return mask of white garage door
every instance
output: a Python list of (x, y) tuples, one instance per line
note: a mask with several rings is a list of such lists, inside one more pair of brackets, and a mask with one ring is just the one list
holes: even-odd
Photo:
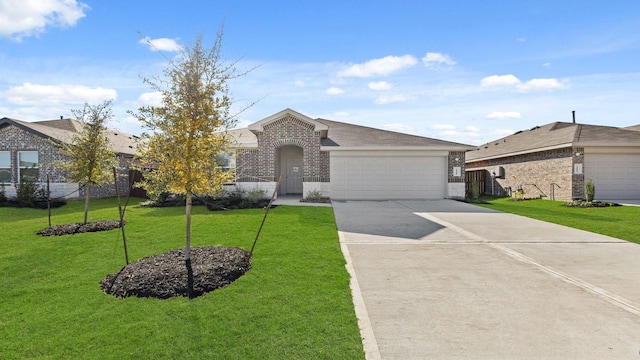
[(330, 196), (335, 199), (441, 199), (445, 197), (447, 179), (446, 172), (446, 156), (425, 156), (423, 151), (421, 156), (409, 154), (395, 154), (391, 152), (375, 152), (375, 154), (347, 154), (348, 152), (331, 153), (330, 162), (331, 183)]
[(595, 199), (608, 200), (640, 199), (640, 154), (631, 155), (629, 154), (592, 154), (586, 153), (584, 169), (585, 179), (590, 178), (593, 180), (596, 188), (595, 195)]

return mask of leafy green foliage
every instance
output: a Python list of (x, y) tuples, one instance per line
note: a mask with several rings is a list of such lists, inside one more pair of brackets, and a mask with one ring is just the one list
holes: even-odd
[(17, 186), (16, 191), (16, 201), (18, 206), (32, 207), (34, 204), (38, 196), (39, 184), (37, 178), (30, 176), (20, 176), (20, 182)]
[(74, 117), (83, 124), (82, 130), (69, 142), (61, 145), (63, 153), (67, 156), (68, 160), (57, 162), (57, 167), (64, 171), (68, 180), (72, 182), (77, 182), (91, 186), (100, 186), (112, 182), (112, 169), (116, 164), (116, 157), (105, 134), (107, 121), (113, 117), (111, 106), (113, 101), (109, 100), (97, 105), (84, 104), (83, 108), (72, 110)]
[(185, 194), (186, 200), (186, 234), (185, 261), (190, 259), (191, 223), (190, 217), (193, 194), (214, 194), (222, 189), (224, 183), (232, 179), (233, 174), (218, 162), (221, 154), (226, 152), (230, 141), (226, 130), (234, 125), (235, 120), (230, 114), (232, 100), (229, 94), (228, 81), (238, 76), (234, 64), (226, 64), (221, 57), (222, 32), (219, 32), (213, 46), (208, 49), (202, 46), (202, 37), (198, 37), (193, 47), (183, 47), (178, 58), (170, 62), (170, 66), (165, 71), (166, 80), (145, 78), (143, 81), (162, 94), (162, 106), (142, 106), (134, 115), (152, 134), (142, 134), (146, 142), (140, 154), (143, 164), (152, 169), (144, 172), (144, 179), (140, 185), (155, 199), (163, 193)]
[(97, 105), (84, 104), (83, 108), (71, 110), (74, 117), (82, 123), (82, 130), (68, 143), (61, 144), (62, 152), (68, 159), (52, 163), (54, 166), (64, 171), (69, 181), (82, 183), (85, 187), (85, 202), (84, 223), (87, 223), (91, 187), (105, 185), (112, 181), (112, 168), (116, 166), (116, 154), (112, 149), (105, 134), (107, 121), (114, 116), (111, 109), (112, 99)]
[(588, 178), (585, 182), (585, 193), (586, 201), (588, 202), (592, 202), (594, 198), (595, 194), (595, 185), (592, 179)]

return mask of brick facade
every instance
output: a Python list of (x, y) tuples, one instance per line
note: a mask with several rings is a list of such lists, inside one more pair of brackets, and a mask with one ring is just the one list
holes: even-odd
[(295, 146), (303, 149), (303, 182), (329, 182), (330, 177), (329, 168), (329, 153), (320, 150), (321, 142), (321, 133), (314, 130), (313, 125), (289, 115), (286, 115), (265, 125), (263, 131), (256, 134), (259, 149), (238, 149), (236, 155), (237, 177), (238, 181), (255, 182), (270, 182), (277, 181), (277, 175), (278, 149), (287, 146)]
[[(460, 151), (450, 151), (448, 155), (448, 183), (465, 183), (465, 153)], [(459, 175), (453, 173), (455, 168), (459, 168)]]
[[(584, 153), (582, 148), (564, 148), (518, 155), (501, 158), (466, 163), (467, 171), (486, 171), (485, 193), (497, 195), (509, 195), (521, 188), (524, 192), (524, 196), (532, 198), (543, 197), (558, 200), (569, 200), (583, 196), (584, 175), (574, 175), (574, 164), (583, 162), (584, 156), (575, 156), (576, 152)], [(504, 178), (495, 178), (490, 174), (499, 166), (504, 168)]]
[[(81, 197), (85, 195), (83, 187), (78, 191), (78, 185), (67, 183), (64, 173), (51, 165), (55, 161), (64, 160), (65, 156), (60, 153), (59, 149), (52, 140), (46, 139), (12, 125), (0, 128), (0, 151), (10, 151), (11, 161), (11, 175), (12, 179), (8, 193), (10, 196), (14, 191), (15, 185), (19, 183), (19, 176), (18, 153), (21, 151), (38, 151), (39, 173), (39, 181), (44, 188), (48, 174), (52, 189), (52, 196)], [(119, 156), (120, 167), (119, 176), (120, 188), (125, 196), (128, 191), (128, 174), (129, 160)], [(102, 197), (115, 196), (115, 186), (112, 184), (103, 187), (92, 189), (91, 196), (96, 197)]]

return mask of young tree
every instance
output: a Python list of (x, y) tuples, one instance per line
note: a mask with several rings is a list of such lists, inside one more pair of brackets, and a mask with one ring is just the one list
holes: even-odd
[(84, 104), (83, 108), (71, 110), (74, 117), (83, 124), (82, 130), (74, 136), (71, 142), (62, 144), (62, 152), (68, 156), (68, 160), (58, 162), (57, 167), (66, 172), (68, 180), (81, 183), (85, 186), (85, 200), (84, 223), (87, 223), (91, 187), (100, 186), (110, 183), (112, 178), (111, 170), (116, 164), (116, 154), (112, 149), (105, 134), (107, 121), (113, 116), (111, 108), (112, 100), (108, 100), (96, 105)]
[(145, 179), (141, 184), (146, 190), (151, 192), (164, 189), (177, 194), (183, 194), (186, 199), (186, 234), (185, 261), (190, 264), (191, 234), (191, 216), (192, 196), (199, 194), (212, 194), (222, 189), (223, 183), (231, 180), (231, 173), (223, 168), (217, 163), (218, 155), (227, 149), (230, 139), (225, 131), (234, 124), (234, 117), (230, 115), (231, 100), (228, 87), (228, 80), (247, 74), (238, 73), (233, 63), (229, 64), (222, 59), (221, 52), (222, 30), (217, 35), (215, 42), (211, 48), (203, 48), (201, 35), (197, 39), (192, 47), (184, 47), (177, 58), (170, 61), (170, 65), (164, 72), (165, 78), (143, 79), (143, 81), (162, 94), (162, 105), (141, 107), (136, 113), (131, 113), (152, 133), (143, 135), (145, 142), (140, 152), (142, 162), (153, 169), (145, 172)]

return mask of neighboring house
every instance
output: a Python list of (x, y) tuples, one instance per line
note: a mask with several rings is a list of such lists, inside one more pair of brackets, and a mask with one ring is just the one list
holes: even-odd
[[(4, 185), (7, 196), (14, 196), (16, 187), (20, 182), (20, 178), (26, 174), (36, 177), (44, 188), (49, 175), (51, 197), (67, 197), (72, 198), (84, 196), (84, 188), (77, 183), (71, 183), (67, 182), (62, 172), (50, 165), (53, 161), (65, 159), (57, 144), (71, 141), (74, 135), (82, 129), (82, 122), (70, 119), (65, 119), (29, 122), (6, 118), (1, 118), (0, 123), (0, 184)], [(106, 134), (112, 147), (116, 151), (120, 166), (119, 173), (120, 189), (128, 189), (130, 176), (137, 175), (129, 170), (130, 162), (136, 152), (138, 137), (112, 130), (107, 130)], [(113, 184), (90, 190), (92, 197), (115, 196), (115, 188)]]
[(322, 119), (312, 119), (289, 108), (243, 128), (229, 131), (235, 140), (230, 165), (236, 168), (236, 185), (245, 189), (260, 188), (273, 192), (280, 174), (283, 178), (277, 194), (307, 194), (311, 191), (317, 191), (334, 199), (435, 199), (464, 197), (465, 186), (464, 182), (465, 152), (475, 147), (467, 145)]
[(625, 128), (560, 122), (555, 122), (522, 131), (480, 146), (466, 154), (467, 182), (480, 181), (484, 187), (484, 194), (508, 195), (522, 188), (525, 197), (541, 197), (559, 200), (584, 199), (584, 183), (589, 177), (595, 182), (595, 199), (610, 200), (640, 199), (640, 131), (634, 131), (630, 128), (640, 129), (640, 126)]

